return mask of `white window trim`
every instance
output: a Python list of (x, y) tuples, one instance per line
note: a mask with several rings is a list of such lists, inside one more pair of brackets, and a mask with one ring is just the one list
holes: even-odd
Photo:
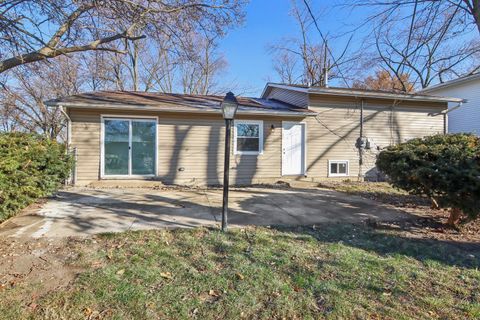
[[(329, 160), (328, 163), (328, 177), (348, 177), (349, 175), (349, 160)], [(346, 172), (345, 174), (341, 173), (331, 173), (331, 164), (334, 163), (346, 163)]]
[[(234, 132), (233, 136), (234, 142), (234, 154), (237, 155), (259, 155), (263, 154), (263, 139), (264, 133), (263, 120), (234, 120)], [(237, 124), (252, 124), (259, 125), (259, 151), (238, 151), (237, 148)]]
[[(141, 116), (123, 115), (105, 114), (101, 114), (100, 151), (100, 179), (121, 179), (153, 177), (158, 176), (158, 116)], [(131, 174), (123, 175), (105, 175), (104, 152), (105, 152), (104, 147), (105, 132), (104, 123), (105, 119), (109, 120), (110, 119), (126, 120), (128, 121), (135, 120), (140, 121), (142, 120), (155, 122), (155, 163), (154, 174), (142, 175), (135, 175)], [(129, 173), (131, 173), (131, 163), (129, 163)], [(130, 148), (129, 153), (132, 152)], [(128, 157), (131, 157), (130, 153)]]

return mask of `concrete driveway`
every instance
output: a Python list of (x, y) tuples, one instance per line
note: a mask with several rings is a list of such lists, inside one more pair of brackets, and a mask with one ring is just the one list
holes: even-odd
[[(72, 188), (60, 192), (42, 205), (27, 209), (22, 215), (12, 218), (0, 226), (0, 237), (45, 237), (86, 236), (98, 233), (173, 227), (219, 226), (221, 218), (222, 191), (218, 189), (168, 189), (164, 190), (142, 189), (96, 189)], [(231, 226), (254, 225), (302, 225), (341, 222), (356, 223), (370, 218), (385, 221), (400, 220), (409, 218), (408, 214), (402, 211), (393, 209), (373, 201), (329, 190), (317, 189), (300, 189), (238, 188), (230, 191), (230, 201), (229, 222)]]

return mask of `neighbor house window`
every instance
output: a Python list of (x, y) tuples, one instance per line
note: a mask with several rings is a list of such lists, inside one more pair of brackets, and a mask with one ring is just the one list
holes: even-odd
[(236, 120), (234, 127), (234, 154), (248, 154), (255, 155), (263, 153), (263, 121), (245, 120)]
[(349, 174), (349, 162), (346, 160), (330, 160), (328, 166), (329, 164), (329, 177), (348, 176)]

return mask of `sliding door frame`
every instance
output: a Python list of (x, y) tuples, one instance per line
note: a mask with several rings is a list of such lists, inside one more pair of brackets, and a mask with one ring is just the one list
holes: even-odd
[[(158, 176), (158, 116), (143, 116), (123, 115), (105, 114), (101, 114), (100, 143), (100, 179), (142, 179), (142, 178)], [(104, 121), (107, 120), (118, 120), (129, 121), (129, 148), (128, 171), (128, 175), (105, 175), (105, 128)], [(133, 175), (132, 172), (132, 121), (140, 121), (142, 120), (155, 123), (155, 149), (154, 174), (140, 175)]]

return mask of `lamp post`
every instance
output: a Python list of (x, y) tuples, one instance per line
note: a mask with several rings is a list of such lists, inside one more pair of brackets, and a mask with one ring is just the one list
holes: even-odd
[(238, 106), (238, 102), (233, 93), (229, 91), (224, 98), (221, 104), (222, 111), (226, 126), (225, 143), (224, 171), (223, 194), (222, 217), (222, 223), (221, 227), (222, 231), (227, 231), (228, 200), (229, 182), (230, 151), (231, 131), (231, 125), (236, 113)]

